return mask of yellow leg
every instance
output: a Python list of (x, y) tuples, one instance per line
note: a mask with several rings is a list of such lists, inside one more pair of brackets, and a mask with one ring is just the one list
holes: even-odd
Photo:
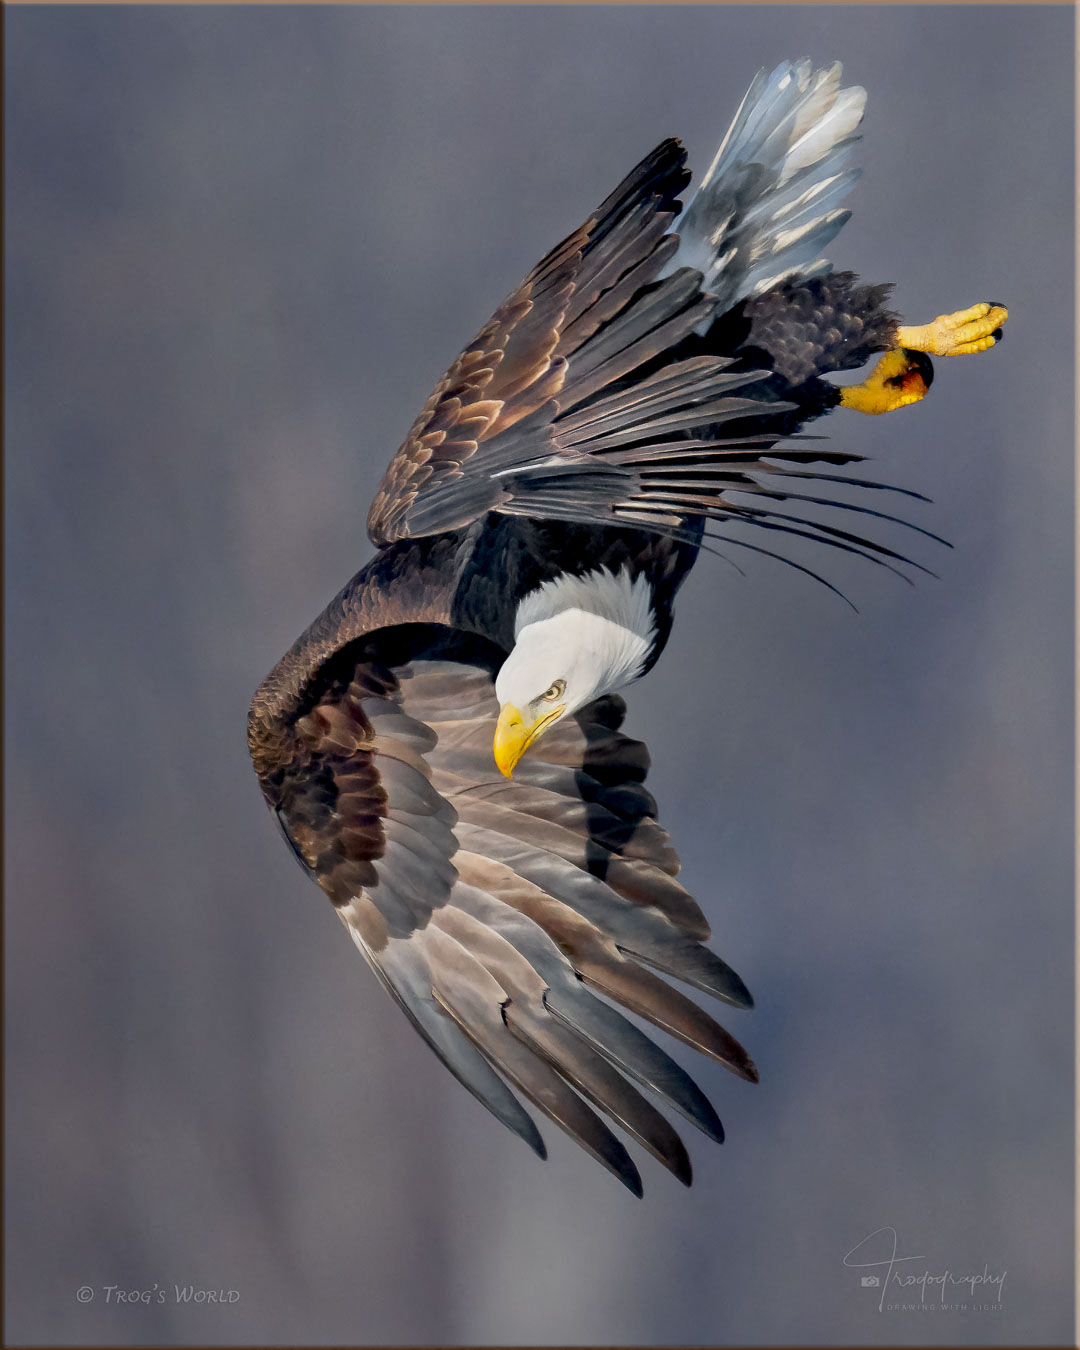
[(897, 347), (882, 356), (868, 378), (859, 384), (845, 387), (841, 390), (841, 406), (867, 414), (882, 414), (919, 401), (924, 397), (933, 379), (933, 371), (930, 361), (918, 351)]
[(933, 379), (933, 368), (926, 354), (950, 356), (982, 352), (995, 345), (1001, 335), (1000, 330), (1009, 317), (1004, 306), (984, 302), (953, 314), (940, 316), (928, 324), (920, 326), (899, 326), (896, 336), (897, 345), (882, 357), (868, 378), (860, 384), (846, 387), (841, 391), (841, 405), (868, 414), (880, 414), (917, 402), (924, 397)]
[(917, 351), (939, 356), (973, 354), (987, 350), (995, 344), (999, 336), (997, 332), (1008, 319), (1008, 311), (1004, 307), (983, 302), (963, 311), (940, 316), (927, 325), (898, 328), (897, 340), (899, 345)]

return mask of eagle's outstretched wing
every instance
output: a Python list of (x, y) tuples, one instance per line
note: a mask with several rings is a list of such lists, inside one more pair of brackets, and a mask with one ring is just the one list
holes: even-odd
[[(543, 518), (673, 529), (690, 514), (762, 522), (762, 487), (750, 474), (773, 475), (764, 495), (777, 500), (780, 466), (761, 461), (764, 454), (802, 466), (813, 461), (844, 463), (858, 457), (802, 448), (772, 449), (784, 431), (782, 415), (796, 406), (761, 394), (770, 369), (753, 369), (693, 343), (725, 309), (794, 273), (819, 275), (829, 267), (818, 255), (847, 218), (835, 205), (855, 178), (840, 168), (863, 110), (863, 90), (839, 88), (839, 66), (814, 73), (806, 62), (758, 78), (752, 118), (742, 109), (718, 159), (682, 218), (680, 196), (690, 180), (679, 141), (667, 139), (628, 176), (584, 225), (548, 254), (460, 356), (437, 387), (384, 476), (368, 517), (369, 534), (376, 545), (463, 527), (491, 510)], [(832, 329), (829, 315), (818, 326), (812, 305), (799, 338), (808, 351)], [(738, 509), (725, 492), (754, 492), (757, 509)]]
[(454, 650), (409, 638), (394, 651), (394, 630), (383, 630), (367, 644), (346, 649), (324, 667), (275, 778), (276, 814), (301, 861), (322, 887), (376, 974), (458, 1079), (541, 1155), (544, 1144), (509, 1083), (639, 1194), (641, 1178), (622, 1144), (581, 1098), (590, 1100), (685, 1183), (691, 1179), (686, 1149), (668, 1121), (628, 1080), (637, 1079), (716, 1141), (723, 1135), (715, 1110), (680, 1066), (592, 988), (754, 1081), (757, 1072), (742, 1047), (699, 1006), (655, 972), (671, 975), (738, 1008), (751, 1005), (740, 977), (703, 944), (710, 931), (702, 912), (675, 877), (679, 865), (643, 783), (649, 760), (644, 746), (619, 731), (625, 707), (617, 697), (600, 699), (543, 739), (508, 782), (492, 762), (491, 745), (498, 708), (492, 680), (503, 654), (479, 640), (453, 638)]
[[(659, 284), (656, 278), (678, 249), (678, 238), (667, 231), (680, 210), (679, 195), (690, 179), (682, 144), (669, 138), (644, 159), (585, 224), (550, 252), (503, 305), (442, 378), (390, 465), (369, 512), (369, 534), (375, 544), (457, 528), (510, 501), (514, 488), (500, 477), (503, 471), (550, 455), (555, 448), (548, 438), (557, 394), (565, 407), (573, 387), (583, 396), (598, 386), (596, 378), (586, 384), (583, 347), (605, 326), (606, 341), (591, 343), (592, 367), (604, 367), (605, 357), (622, 355), (629, 368), (683, 337), (711, 313), (713, 302), (701, 295), (698, 274), (687, 269)], [(600, 373), (599, 385), (619, 377), (613, 365)]]

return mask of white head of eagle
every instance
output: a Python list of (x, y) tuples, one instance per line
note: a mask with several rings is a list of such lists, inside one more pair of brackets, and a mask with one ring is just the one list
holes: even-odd
[(628, 685), (643, 672), (654, 644), (657, 629), (649, 581), (643, 574), (633, 578), (625, 566), (615, 573), (604, 567), (580, 576), (565, 574), (546, 582), (521, 600), (515, 618), (515, 646), (500, 669), (494, 685), (501, 708), (493, 746), (496, 763), (507, 778), (528, 746), (557, 722), (593, 700)]

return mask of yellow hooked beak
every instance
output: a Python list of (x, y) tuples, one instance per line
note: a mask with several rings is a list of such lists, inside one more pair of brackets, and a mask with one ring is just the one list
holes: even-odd
[(526, 724), (519, 709), (511, 704), (504, 704), (501, 709), (494, 738), (494, 759), (500, 770), (508, 779), (525, 750), (541, 733), (547, 725), (562, 714), (566, 705), (562, 704), (537, 719), (531, 724)]

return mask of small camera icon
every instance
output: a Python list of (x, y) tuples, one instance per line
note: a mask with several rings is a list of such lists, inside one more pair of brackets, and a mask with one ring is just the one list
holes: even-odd
[(862, 1276), (860, 1282), (862, 1287), (873, 1287), (875, 1288), (880, 1286), (880, 1278), (876, 1276)]

